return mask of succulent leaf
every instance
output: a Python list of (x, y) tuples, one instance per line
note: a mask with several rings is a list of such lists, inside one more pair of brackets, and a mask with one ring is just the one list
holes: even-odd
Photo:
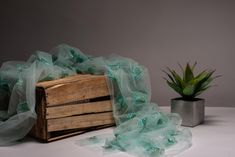
[(175, 83), (181, 88), (185, 87), (184, 86), (184, 83), (182, 78), (173, 70), (172, 71), (169, 67), (168, 70), (171, 74), (171, 75), (174, 79)]
[(175, 83), (175, 81), (173, 77), (168, 73), (164, 70), (162, 70), (170, 79), (171, 81)]
[(193, 79), (194, 77), (193, 72), (188, 62), (185, 69), (184, 81), (186, 82), (186, 83)]
[(167, 81), (167, 84), (178, 93), (181, 95), (183, 95), (180, 87), (176, 86), (178, 85), (169, 81)]

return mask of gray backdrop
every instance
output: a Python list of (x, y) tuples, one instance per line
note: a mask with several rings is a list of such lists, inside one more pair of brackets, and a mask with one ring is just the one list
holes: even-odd
[(150, 73), (152, 84), (152, 100), (156, 102), (160, 105), (169, 105), (170, 99), (178, 95), (170, 89), (162, 78), (163, 74), (160, 69), (169, 66), (173, 68), (177, 68), (177, 62), (184, 64), (188, 61), (192, 62), (197, 61), (198, 65), (197, 69), (202, 70), (206, 68), (216, 69), (218, 74), (224, 75), (213, 83), (217, 85), (200, 96), (207, 99), (207, 106), (235, 106), (234, 99), (235, 61), (235, 1), (222, 0), (218, 1), (200, 0), (122, 0), (32, 0), (2, 0), (0, 6), (0, 63), (10, 60), (25, 60), (36, 50), (48, 51), (53, 47), (61, 43), (66, 43), (79, 48), (85, 53), (100, 56), (116, 53), (127, 57), (131, 57), (147, 67)]

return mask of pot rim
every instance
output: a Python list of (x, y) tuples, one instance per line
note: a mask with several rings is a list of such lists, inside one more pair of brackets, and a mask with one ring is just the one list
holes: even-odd
[(205, 99), (203, 98), (195, 98), (191, 100), (186, 100), (181, 97), (176, 97), (178, 98), (173, 98), (170, 100), (174, 101), (178, 101), (176, 100), (181, 101), (186, 101), (190, 102), (201, 101), (205, 101)]

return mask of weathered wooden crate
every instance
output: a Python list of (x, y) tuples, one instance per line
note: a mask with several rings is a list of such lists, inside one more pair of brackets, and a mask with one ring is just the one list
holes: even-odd
[(43, 141), (47, 142), (63, 138), (74, 135), (83, 133), (91, 130), (103, 128), (114, 125), (114, 121), (112, 113), (112, 108), (106, 77), (102, 75), (76, 75), (56, 80), (41, 82), (37, 84), (36, 89), (36, 111), (38, 116), (37, 121), (35, 125), (32, 129), (30, 133), (33, 136)]

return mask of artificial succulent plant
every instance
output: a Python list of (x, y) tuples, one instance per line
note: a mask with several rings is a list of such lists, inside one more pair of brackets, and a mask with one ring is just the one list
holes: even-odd
[(194, 70), (197, 63), (196, 62), (191, 66), (188, 62), (185, 67), (184, 69), (180, 64), (178, 64), (182, 71), (182, 74), (177, 73), (174, 69), (170, 69), (168, 66), (167, 69), (162, 71), (166, 74), (167, 78), (164, 77), (164, 78), (169, 86), (175, 91), (179, 94), (181, 95), (181, 99), (186, 100), (193, 100), (199, 95), (212, 86), (211, 83), (214, 79), (220, 76), (221, 75), (213, 76), (215, 70), (204, 70), (198, 74), (196, 75), (195, 76)]

